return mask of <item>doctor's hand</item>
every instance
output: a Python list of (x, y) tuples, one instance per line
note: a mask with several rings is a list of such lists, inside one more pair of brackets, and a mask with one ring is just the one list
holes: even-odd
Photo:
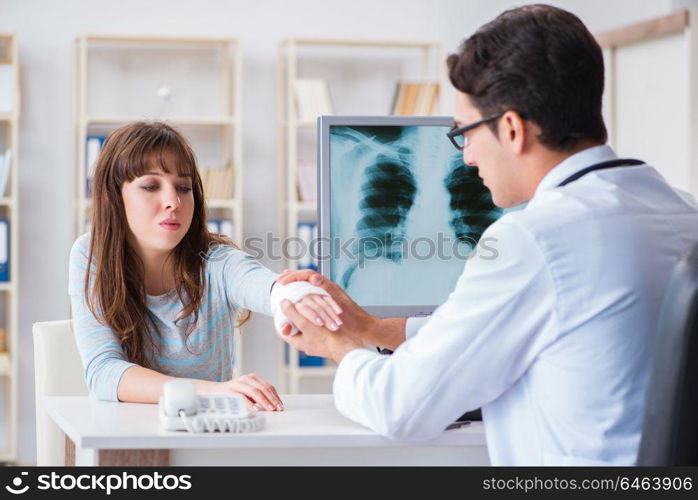
[(293, 347), (310, 355), (330, 358), (339, 363), (345, 354), (364, 345), (360, 338), (356, 337), (345, 331), (344, 327), (341, 327), (339, 332), (333, 332), (306, 319), (298, 310), (296, 305), (284, 299), (281, 303), (281, 308), (288, 319), (299, 329), (301, 333), (290, 336), (286, 331), (282, 332), (282, 339)]
[[(388, 346), (380, 338), (385, 330), (381, 324), (381, 320), (369, 314), (351, 299), (340, 286), (316, 272), (311, 270), (303, 270), (293, 271), (286, 270), (276, 281), (283, 285), (296, 281), (307, 281), (312, 285), (322, 288), (330, 294), (341, 311), (341, 319), (342, 323), (336, 334), (350, 335), (360, 339), (365, 344), (372, 344)], [(290, 327), (281, 333), (286, 334), (290, 331)], [(295, 323), (299, 330), (303, 331), (299, 324)], [(292, 318), (287, 316), (292, 322)]]
[[(343, 322), (340, 317), (342, 310), (335, 300), (330, 296), (312, 293), (301, 298), (296, 303), (297, 310), (307, 319), (321, 326), (325, 326), (332, 330), (338, 330)], [(276, 279), (279, 285), (286, 285), (295, 281), (309, 281), (303, 278), (303, 271), (293, 271), (285, 270), (283, 277), (292, 278), (282, 283), (280, 279)], [(286, 325), (281, 333), (286, 334), (290, 332), (292, 326)]]

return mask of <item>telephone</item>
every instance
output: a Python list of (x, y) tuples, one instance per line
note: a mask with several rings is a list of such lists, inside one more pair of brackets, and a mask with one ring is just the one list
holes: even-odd
[(197, 395), (195, 386), (192, 382), (184, 380), (175, 380), (164, 383), (163, 394), (159, 399), (159, 413), (162, 427), (166, 430), (184, 430), (195, 433), (204, 432), (250, 432), (257, 431), (264, 427), (265, 421), (264, 416), (254, 411), (248, 409), (244, 397), (236, 394), (220, 395)]

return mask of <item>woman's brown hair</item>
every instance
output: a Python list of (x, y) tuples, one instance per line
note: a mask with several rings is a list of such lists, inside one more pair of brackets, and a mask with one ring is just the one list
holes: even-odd
[[(85, 283), (85, 294), (88, 307), (99, 321), (112, 329), (119, 339), (129, 361), (145, 367), (152, 367), (152, 355), (160, 351), (155, 338), (160, 334), (155, 319), (147, 307), (143, 263), (128, 241), (129, 232), (122, 195), (122, 185), (158, 167), (167, 173), (173, 170), (179, 175), (191, 177), (194, 202), (194, 212), (189, 230), (168, 258), (172, 259), (177, 296), (184, 306), (176, 320), (192, 317), (186, 335), (188, 337), (196, 323), (205, 288), (205, 269), (207, 252), (215, 245), (235, 245), (227, 238), (209, 232), (206, 225), (207, 218), (202, 182), (197, 168), (195, 156), (186, 139), (173, 127), (161, 122), (136, 122), (122, 126), (109, 135), (96, 163), (93, 186), (91, 235)], [(251, 315), (246, 311), (238, 325), (244, 323)], [(90, 273), (94, 269), (91, 288)]]

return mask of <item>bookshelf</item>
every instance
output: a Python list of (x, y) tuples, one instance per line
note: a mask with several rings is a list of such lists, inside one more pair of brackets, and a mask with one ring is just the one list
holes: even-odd
[[(278, 225), (284, 238), (299, 237), (299, 227), (317, 222), (316, 200), (302, 198), (299, 183), (299, 167), (316, 166), (316, 120), (307, 116), (298, 86), (299, 81), (310, 79), (326, 82), (330, 105), (329, 114), (358, 115), (386, 115), (392, 113), (401, 85), (406, 82), (437, 83), (442, 93), (435, 102), (434, 112), (446, 112), (443, 92), (447, 85), (444, 50), (441, 42), (293, 38), (282, 41), (278, 46), (277, 61), (277, 106), (278, 198), (279, 204)], [(322, 392), (328, 392), (327, 380), (334, 375), (336, 367), (329, 361), (305, 358), (280, 340), (278, 354), (281, 378), (286, 385), (283, 390), (292, 393), (300, 392), (302, 382), (305, 387), (321, 377), (326, 379)], [(297, 269), (305, 267), (300, 260), (286, 257), (282, 264), (288, 269)], [(318, 105), (305, 108), (323, 109)]]
[[(18, 380), (19, 370), (18, 347), (18, 223), (18, 137), (20, 109), (19, 64), (16, 35), (9, 33), (0, 33), (0, 167), (0, 178), (7, 178), (4, 192), (0, 193), (0, 219), (7, 221), (7, 235), (9, 242), (3, 237), (0, 243), (3, 247), (0, 259), (5, 268), (0, 275), (5, 275), (5, 270), (9, 271), (8, 279), (0, 280), (0, 326), (3, 330), (0, 340), (0, 382), (2, 386), (2, 416), (3, 422), (0, 449), (0, 462), (12, 462), (17, 460), (18, 411)], [(6, 251), (9, 251), (9, 259), (5, 261)]]
[[(88, 230), (91, 201), (88, 188), (89, 168), (100, 147), (98, 143), (119, 126), (138, 120), (160, 120), (178, 128), (192, 144), (203, 178), (215, 171), (210, 183), (204, 183), (210, 227), (214, 230), (224, 232), (241, 246), (243, 221), (242, 200), (241, 72), (241, 43), (234, 38), (156, 37), (91, 34), (78, 37), (75, 44), (76, 72), (75, 78), (76, 156), (75, 237)], [(242, 339), (239, 331), (234, 335), (235, 377), (242, 374)], [(231, 174), (224, 178), (222, 169), (232, 169)]]

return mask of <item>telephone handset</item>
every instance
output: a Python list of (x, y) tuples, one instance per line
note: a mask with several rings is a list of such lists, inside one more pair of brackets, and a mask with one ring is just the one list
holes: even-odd
[(184, 380), (175, 380), (164, 383), (163, 394), (159, 399), (159, 411), (162, 427), (166, 430), (186, 430), (190, 432), (250, 432), (259, 430), (264, 427), (265, 420), (263, 415), (248, 409), (244, 397), (236, 394), (220, 395), (197, 395), (195, 386), (192, 382)]

